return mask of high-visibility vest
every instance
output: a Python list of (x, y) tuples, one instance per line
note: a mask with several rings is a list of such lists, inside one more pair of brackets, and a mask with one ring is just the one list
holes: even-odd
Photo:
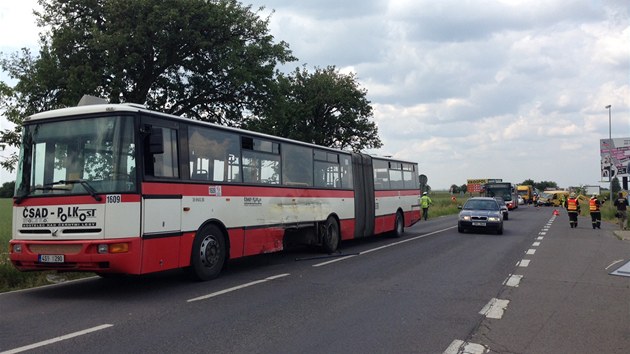
[(597, 203), (597, 199), (593, 199), (595, 198), (591, 199), (590, 199), (589, 203), (589, 207), (590, 211), (599, 211), (599, 203)]
[(571, 198), (567, 200), (567, 210), (570, 211), (577, 211), (577, 208), (578, 204), (577, 199), (573, 198)]

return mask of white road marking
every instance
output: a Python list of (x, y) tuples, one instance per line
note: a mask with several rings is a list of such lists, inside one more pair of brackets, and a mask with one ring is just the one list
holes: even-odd
[(485, 305), (479, 313), (479, 314), (483, 315), (487, 318), (497, 319), (501, 319), (504, 313), (507, 308), (510, 301), (496, 298), (492, 298), (489, 303)]
[(537, 236), (537, 240), (542, 240), (545, 238), (543, 236), (539, 236), (538, 238)]
[(454, 340), (449, 346), (442, 354), (482, 354), (487, 352), (487, 348), (484, 346), (479, 344), (467, 342), (460, 340)]
[(531, 245), (534, 247), (536, 247), (540, 246), (541, 243), (539, 242), (535, 242)]
[(514, 287), (518, 287), (522, 278), (523, 278), (523, 275), (519, 275), (513, 274), (504, 282), (506, 286)]
[(623, 259), (620, 259), (615, 261), (605, 268), (607, 270), (611, 267), (618, 263), (623, 261)]
[(543, 236), (546, 235), (546, 232), (539, 232), (539, 235)]
[(72, 333), (40, 342), (25, 346), (0, 352), (0, 354), (9, 354), (18, 353), (33, 349), (58, 342), (76, 337), (100, 330), (108, 328), (114, 326), (111, 324), (104, 324), (99, 326), (94, 327), (84, 330)]
[(192, 302), (196, 301), (203, 300), (221, 295), (248, 287), (284, 277), (291, 275), (287, 273), (282, 274), (251, 282), (233, 287), (202, 296), (195, 298), (187, 300), (187, 302)]
[[(445, 229), (439, 230), (422, 235), (417, 236), (406, 239), (378, 247), (360, 252), (358, 255), (363, 255), (366, 254), (384, 249), (402, 244), (408, 242), (423, 238), (455, 228), (457, 226), (453, 226)], [(322, 263), (314, 264), (313, 267), (318, 267), (338, 262), (357, 256), (357, 255), (351, 255), (346, 257), (342, 257), (324, 262)]]
[(535, 254), (536, 250), (534, 249), (529, 249), (526, 253), (526, 254), (531, 255)]
[(520, 267), (528, 267), (528, 266), (530, 262), (530, 260), (528, 259), (524, 259), (522, 260), (518, 263), (519, 268)]

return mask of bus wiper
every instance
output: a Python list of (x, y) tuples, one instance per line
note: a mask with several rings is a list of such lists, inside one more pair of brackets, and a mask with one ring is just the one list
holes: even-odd
[(57, 189), (51, 186), (45, 186), (43, 187), (35, 187), (29, 191), (21, 195), (15, 197), (15, 202), (16, 204), (20, 204), (20, 203), (34, 192), (38, 190), (45, 191), (49, 191)]
[(46, 185), (65, 184), (79, 184), (97, 201), (101, 201), (102, 199), (97, 193), (95, 189), (90, 185), (88, 181), (82, 179), (78, 179), (76, 180), (61, 180), (57, 182), (53, 182), (52, 184), (48, 184)]
[(102, 199), (97, 193), (95, 189), (90, 185), (88, 181), (81, 179), (76, 180), (61, 180), (51, 183), (47, 183), (42, 186), (38, 186), (33, 188), (29, 191), (19, 196), (16, 196), (14, 200), (16, 204), (20, 204), (20, 203), (34, 192), (38, 190), (43, 191), (52, 191), (62, 189), (59, 185), (79, 184), (97, 201), (101, 201)]

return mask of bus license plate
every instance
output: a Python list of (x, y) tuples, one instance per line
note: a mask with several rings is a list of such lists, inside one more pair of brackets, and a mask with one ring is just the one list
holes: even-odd
[(484, 222), (474, 222), (473, 221), (472, 226), (486, 226), (486, 223)]
[(41, 263), (64, 263), (64, 255), (39, 255), (39, 257), (38, 261)]

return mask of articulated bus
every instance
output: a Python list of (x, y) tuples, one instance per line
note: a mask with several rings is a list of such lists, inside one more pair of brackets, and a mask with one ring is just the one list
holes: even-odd
[(486, 197), (502, 197), (505, 203), (509, 210), (512, 210), (518, 208), (518, 195), (515, 189), (514, 185), (508, 182), (495, 182), (484, 184), (484, 192)]
[(185, 268), (200, 281), (215, 278), (228, 260), (258, 254), (280, 251), (293, 244), (315, 245), (329, 253), (336, 252), (341, 241), (388, 233), (397, 236), (420, 219), (417, 163), (348, 152), (155, 112), (134, 104), (100, 104), (60, 109), (36, 114), (25, 119), (14, 197), (12, 239), (10, 243), (10, 261), (20, 271), (52, 270), (95, 273), (104, 276), (119, 274), (144, 274), (178, 268)]

